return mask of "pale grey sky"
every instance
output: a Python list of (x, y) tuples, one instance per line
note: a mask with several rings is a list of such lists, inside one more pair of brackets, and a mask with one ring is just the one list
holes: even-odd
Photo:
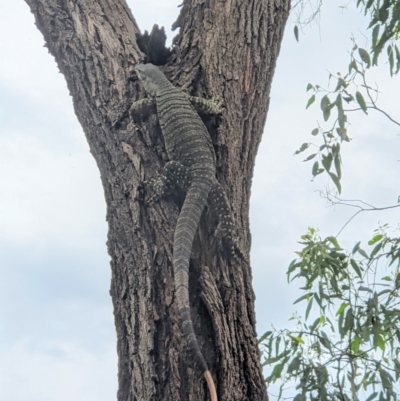
[[(27, 6), (23, 1), (0, 0), (0, 201), (0, 399), (10, 401), (108, 401), (116, 398), (117, 380), (116, 340), (109, 289), (110, 279), (109, 258), (106, 251), (105, 205), (98, 171), (76, 118), (64, 79), (46, 49)], [(293, 310), (303, 311), (301, 305), (291, 306), (299, 293), (296, 286), (287, 286), (285, 271), (297, 247), (296, 242), (309, 226), (320, 227), (322, 237), (336, 233), (350, 214), (349, 210), (327, 208), (316, 192), (327, 184), (324, 177), (310, 182), (310, 165), (292, 155), (301, 143), (310, 141), (310, 133), (320, 116), (317, 106), (305, 112), (305, 105), (309, 95), (304, 91), (308, 82), (328, 85), (328, 69), (334, 72), (346, 70), (351, 32), (359, 38), (359, 44), (367, 46), (367, 42), (360, 32), (365, 26), (364, 17), (349, 4), (347, 9), (340, 8), (340, 1), (323, 5), (320, 25), (305, 29), (299, 44), (294, 41), (293, 25), (288, 24), (272, 87), (271, 104), (264, 136), (257, 159), (251, 197), (252, 262), (259, 334), (271, 327), (285, 327)], [(368, 118), (352, 117), (351, 143), (344, 145), (343, 197), (360, 198), (380, 206), (396, 203), (399, 192), (399, 130), (379, 115), (371, 112)], [(141, 29), (150, 29), (154, 23), (169, 27), (176, 18), (180, 1), (155, 0), (143, 2), (131, 0), (129, 4)], [(340, 236), (345, 245), (352, 246), (354, 238), (368, 238), (378, 222), (397, 222), (395, 212), (361, 216)], [(395, 97), (400, 79), (389, 79), (384, 62), (377, 75), (382, 93), (381, 106), (395, 115), (397, 111)]]

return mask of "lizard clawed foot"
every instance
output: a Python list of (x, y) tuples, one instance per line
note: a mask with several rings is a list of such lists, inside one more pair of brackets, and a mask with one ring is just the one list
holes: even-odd
[(212, 114), (221, 114), (224, 108), (224, 106), (223, 102), (221, 98), (217, 96), (213, 96), (209, 101), (210, 107)]

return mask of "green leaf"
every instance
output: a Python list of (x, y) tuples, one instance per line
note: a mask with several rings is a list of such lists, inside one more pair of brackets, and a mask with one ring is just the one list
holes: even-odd
[(336, 154), (334, 159), (334, 163), (336, 172), (339, 179), (341, 178), (341, 158), (339, 154)]
[(336, 143), (332, 145), (332, 154), (335, 156), (340, 153), (340, 143)]
[(305, 299), (309, 299), (313, 294), (314, 293), (310, 292), (306, 294), (305, 294), (297, 299), (297, 300), (292, 303), (295, 304), (296, 304), (300, 302)]
[(379, 10), (378, 15), (379, 21), (384, 24), (386, 21), (389, 15), (389, 12), (385, 6), (384, 4)]
[(319, 131), (319, 128), (316, 128), (312, 130), (311, 135), (315, 136), (318, 135)]
[(362, 331), (362, 335), (364, 342), (368, 342), (370, 338), (370, 326), (367, 325), (363, 327)]
[[(301, 267), (301, 262), (299, 260), (295, 259), (291, 262), (291, 263), (288, 269), (288, 273), (287, 271), (288, 276), (294, 271), (298, 268)], [(289, 276), (288, 279), (289, 281)]]
[(379, 297), (387, 293), (391, 293), (393, 291), (390, 289), (386, 289), (381, 291), (376, 295)]
[(396, 68), (395, 73), (397, 74), (400, 70), (400, 51), (396, 44), (395, 46), (396, 60)]
[(338, 118), (339, 126), (340, 128), (344, 128), (347, 120), (346, 114), (344, 112), (342, 102), (342, 98), (340, 92), (337, 96), (335, 103), (338, 111)]
[(373, 30), (372, 33), (372, 48), (374, 51), (376, 45), (379, 32), (380, 26), (381, 25), (376, 25)]
[(308, 91), (315, 88), (314, 87), (311, 83), (308, 83), (306, 90), (307, 91)]
[(338, 243), (337, 238), (333, 236), (330, 236), (326, 238), (327, 240), (333, 244), (336, 250), (340, 250), (342, 249)]
[(268, 331), (266, 332), (259, 338), (258, 343), (261, 343), (268, 337), (272, 334), (272, 331)]
[(367, 11), (371, 6), (374, 2), (376, 0), (368, 0), (368, 1), (365, 7), (365, 15)]
[(388, 40), (389, 40), (391, 36), (390, 29), (386, 26), (380, 38), (376, 44), (374, 51), (373, 58), (373, 65), (377, 65), (377, 62), (379, 55), (383, 49)]
[(320, 105), (322, 112), (325, 109), (330, 107), (331, 103), (329, 97), (326, 95), (324, 95), (321, 100)]
[(323, 337), (318, 337), (318, 338), (320, 342), (326, 349), (331, 350), (331, 344), (329, 340)]
[(364, 49), (360, 48), (359, 49), (359, 54), (363, 62), (367, 64), (367, 68), (369, 68), (371, 64), (371, 61), (369, 53)]
[(388, 46), (388, 55), (390, 70), (390, 75), (393, 76), (394, 62), (394, 55), (393, 51), (392, 46)]
[(309, 99), (306, 106), (306, 109), (308, 109), (308, 107), (314, 103), (316, 98), (314, 94), (309, 98)]
[(400, 288), (400, 274), (399, 272), (396, 276), (395, 283), (395, 288), (398, 289)]
[(307, 158), (302, 161), (305, 162), (313, 159), (317, 154), (318, 153), (314, 153), (314, 154), (309, 155)]
[(379, 369), (380, 379), (381, 377), (382, 386), (386, 389), (388, 389), (392, 387), (393, 378), (392, 377), (387, 371), (380, 367)]
[(398, 382), (400, 375), (400, 361), (398, 359), (394, 359), (395, 368), (396, 374), (396, 379)]
[(291, 373), (298, 370), (300, 366), (300, 358), (297, 356), (295, 356), (289, 365), (287, 369), (288, 369), (288, 373)]
[(361, 339), (357, 337), (351, 342), (351, 346), (350, 347), (352, 351), (354, 354), (358, 354), (359, 352), (359, 346), (361, 342)]
[(350, 140), (347, 134), (347, 129), (345, 128), (337, 128), (336, 130), (338, 134), (343, 141), (350, 142)]
[(307, 320), (310, 312), (312, 308), (313, 299), (312, 297), (309, 301), (306, 309), (305, 320)]
[(347, 86), (347, 85), (346, 81), (342, 78), (338, 78), (337, 87), (336, 85), (335, 92), (341, 89), (342, 88), (346, 88)]
[(376, 243), (382, 239), (383, 237), (383, 235), (382, 234), (379, 234), (375, 235), (369, 242), (368, 240), (368, 245), (372, 245)]
[(357, 242), (359, 243), (356, 243), (352, 250), (352, 254), (355, 254), (358, 250), (360, 246), (361, 241)]
[(313, 176), (316, 176), (318, 174), (319, 166), (319, 162), (317, 161), (315, 161), (312, 168), (312, 172)]
[(353, 59), (349, 65), (349, 75), (351, 72), (353, 68), (355, 70), (358, 71), (358, 68), (356, 60)]
[(318, 318), (316, 318), (312, 324), (308, 326), (309, 329), (312, 334), (318, 326), (319, 324), (320, 319)]
[(294, 35), (297, 42), (299, 42), (299, 30), (297, 25), (295, 25), (294, 28)]
[(384, 276), (386, 277), (382, 277), (381, 280), (388, 281), (390, 282), (393, 281), (391, 277), (389, 276)]
[(359, 252), (364, 258), (369, 259), (369, 256), (367, 254), (363, 249), (359, 248), (358, 250), (358, 254)]
[(330, 115), (331, 107), (332, 106), (328, 96), (326, 95), (321, 99), (321, 103), (320, 106), (323, 113), (324, 120), (326, 121), (328, 120)]
[(329, 174), (337, 189), (339, 194), (341, 193), (341, 186), (340, 181), (337, 175), (333, 173), (329, 172), (327, 173)]
[(289, 275), (298, 267), (300, 267), (300, 262), (297, 262), (297, 259), (293, 259), (295, 260), (292, 260), (288, 268), (287, 275), (288, 275), (288, 279), (289, 279)]
[(297, 336), (298, 337), (293, 337), (293, 339), (297, 342), (301, 344), (305, 344), (303, 339), (302, 338)]
[(345, 302), (343, 302), (340, 306), (336, 313), (336, 316), (343, 314), (343, 313), (347, 306), (349, 306), (349, 304)]
[(382, 247), (383, 243), (381, 242), (377, 244), (372, 251), (370, 257), (370, 259), (373, 259), (380, 250)]
[(349, 308), (347, 311), (344, 325), (343, 330), (343, 336), (352, 328), (354, 321), (354, 317), (353, 313), (352, 308)]
[(293, 154), (296, 155), (306, 150), (310, 145), (310, 143), (303, 143), (299, 149)]
[(344, 315), (345, 314), (341, 313), (340, 312), (338, 320), (338, 324), (339, 334), (340, 334), (342, 338), (343, 336), (343, 325)]
[(323, 167), (327, 170), (325, 171), (329, 171), (331, 167), (333, 159), (332, 153), (327, 153), (329, 154), (325, 156), (324, 154), (322, 157), (322, 162), (321, 160)]
[(280, 378), (283, 368), (284, 365), (281, 363), (276, 365), (275, 365), (272, 372), (270, 376), (271, 378), (275, 379), (275, 380)]
[(278, 355), (279, 355), (279, 349), (282, 338), (279, 336), (277, 336), (275, 340), (275, 354)]
[(359, 277), (361, 279), (362, 279), (362, 275), (361, 270), (359, 266), (355, 260), (354, 259), (350, 259), (350, 263), (356, 273)]
[(365, 401), (371, 401), (375, 399), (378, 394), (378, 392), (375, 392), (371, 394)]
[(362, 94), (358, 91), (356, 93), (356, 99), (361, 108), (364, 112), (365, 114), (369, 114), (367, 112), (367, 108), (366, 103)]

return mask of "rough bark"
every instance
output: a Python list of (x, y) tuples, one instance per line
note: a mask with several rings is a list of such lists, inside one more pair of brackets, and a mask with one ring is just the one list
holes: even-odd
[[(128, 113), (131, 103), (142, 95), (133, 71), (134, 65), (143, 59), (135, 36), (141, 32), (124, 0), (26, 0), (35, 16), (36, 23), (67, 82), (77, 114), (99, 168), (106, 198), (109, 229), (107, 246), (111, 258), (112, 278), (111, 289), (118, 343), (119, 369), (118, 400), (204, 400), (208, 397), (205, 383), (182, 336), (175, 302), (171, 261), (173, 234), (181, 199), (167, 200), (145, 207), (140, 182), (155, 174), (166, 159), (156, 115), (134, 120)], [(266, 118), (271, 82), (289, 9), (289, 0), (185, 0), (176, 24), (180, 31), (165, 71), (173, 83), (193, 95), (221, 97), (225, 107), (222, 118), (205, 120), (211, 134), (217, 155), (218, 178), (228, 194), (240, 237), (240, 247), (247, 254), (250, 246), (248, 215), (250, 190), (255, 158)], [(190, 281), (192, 314), (200, 344), (215, 381), (220, 400), (266, 400), (266, 394), (260, 363), (255, 329), (254, 298), (251, 282), (251, 269), (247, 264), (229, 260), (227, 253), (217, 237), (215, 219), (205, 210), (193, 249)]]

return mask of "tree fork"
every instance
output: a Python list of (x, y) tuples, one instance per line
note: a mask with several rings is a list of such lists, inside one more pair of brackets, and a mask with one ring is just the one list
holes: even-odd
[[(112, 279), (110, 292), (113, 301), (117, 338), (119, 378), (118, 400), (170, 400), (207, 399), (207, 388), (182, 335), (175, 301), (172, 271), (172, 240), (180, 202), (162, 201), (149, 207), (144, 206), (140, 183), (153, 175), (166, 162), (165, 153), (156, 117), (149, 116), (145, 121), (135, 120), (128, 114), (132, 102), (143, 96), (135, 79), (134, 66), (144, 59), (136, 40), (141, 31), (124, 0), (26, 0), (49, 49), (66, 79), (76, 112), (100, 171), (106, 199), (109, 230), (107, 245), (111, 257)], [(219, 122), (211, 118), (205, 121), (210, 131), (217, 155), (218, 178), (228, 195), (240, 237), (240, 247), (247, 253), (250, 246), (248, 219), (249, 196), (255, 158), (266, 118), (271, 83), (291, 2), (283, 0), (229, 0), (223, 1), (185, 0), (176, 24), (181, 28), (169, 61), (164, 71), (174, 84), (194, 96), (218, 96), (226, 107)], [(221, 245), (215, 239), (215, 224), (209, 213), (204, 213), (193, 249), (190, 280), (192, 313), (197, 336), (214, 379), (220, 400), (266, 400), (266, 396), (255, 329), (254, 300), (249, 266), (228, 260)]]

